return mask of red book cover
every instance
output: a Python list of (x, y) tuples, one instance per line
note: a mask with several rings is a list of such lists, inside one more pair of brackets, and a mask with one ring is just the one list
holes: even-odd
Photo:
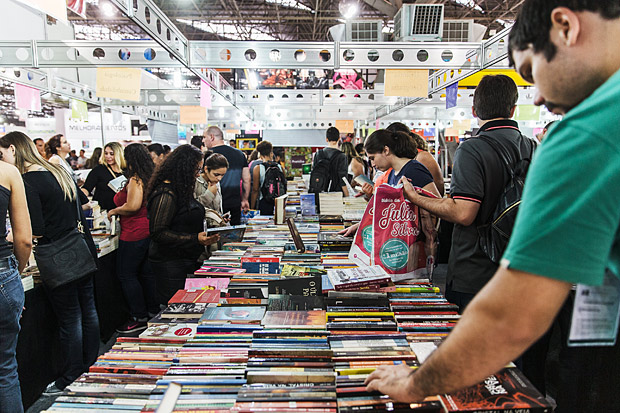
[(280, 257), (278, 256), (243, 256), (241, 260), (242, 263), (252, 262), (271, 263), (279, 263), (280, 261)]
[(496, 412), (543, 413), (552, 412), (552, 408), (545, 398), (527, 379), (517, 368), (506, 368), (489, 377), (482, 382), (463, 390), (450, 394), (441, 395), (440, 397), (448, 412), (486, 412), (491, 411)]
[(178, 290), (174, 295), (168, 302), (168, 304), (175, 303), (219, 303), (220, 294), (220, 290), (207, 290), (200, 289), (196, 290)]

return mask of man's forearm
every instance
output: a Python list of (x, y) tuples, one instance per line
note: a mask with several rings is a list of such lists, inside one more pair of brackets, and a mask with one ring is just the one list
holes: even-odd
[[(420, 395), (433, 395), (447, 393), (478, 383), (505, 366), (508, 362), (517, 358), (532, 344), (546, 332), (563, 303), (570, 290), (569, 284), (524, 273), (500, 269), (501, 275), (497, 274), (472, 302), (465, 312), (462, 319), (446, 341), (429, 358), (417, 372), (411, 376), (413, 381), (412, 386)], [(525, 290), (520, 282), (536, 284), (536, 279), (543, 280), (551, 291), (539, 295), (535, 299), (534, 307), (531, 313), (521, 311), (521, 306), (515, 304), (514, 300), (523, 300), (524, 295), (519, 293), (519, 289)], [(511, 290), (517, 290), (511, 299), (503, 299), (511, 294)], [(529, 278), (522, 281), (514, 279), (523, 276)], [(527, 307), (529, 303), (520, 304)]]
[(412, 199), (408, 198), (414, 204), (428, 211), (433, 215), (453, 223), (459, 223), (460, 217), (459, 211), (456, 202), (451, 198), (443, 198), (437, 199), (419, 195)]

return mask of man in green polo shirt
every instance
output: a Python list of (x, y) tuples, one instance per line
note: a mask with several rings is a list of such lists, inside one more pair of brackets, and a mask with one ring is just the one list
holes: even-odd
[[(519, 73), (539, 88), (535, 104), (544, 104), (556, 113), (566, 114), (565, 118), (553, 126), (536, 154), (528, 175), (518, 218), (501, 267), (490, 281), (471, 303), (451, 335), (414, 375), (406, 366), (379, 368), (367, 378), (367, 390), (379, 390), (399, 401), (418, 401), (426, 396), (450, 392), (479, 382), (517, 357), (547, 330), (571, 291), (573, 283), (579, 284), (576, 301), (594, 290), (591, 286), (605, 285), (604, 293), (617, 292), (620, 274), (620, 50), (620, 1), (612, 0), (526, 0), (510, 35), (510, 57)], [(620, 411), (620, 346), (600, 346), (600, 336), (596, 346), (580, 347), (582, 358), (590, 358), (592, 369), (587, 371), (588, 363), (582, 363), (566, 373), (569, 379), (585, 383), (571, 405), (559, 405), (557, 411)], [(611, 341), (617, 338), (618, 315), (613, 294), (609, 294), (609, 316)], [(573, 318), (571, 338), (587, 345), (591, 333)]]

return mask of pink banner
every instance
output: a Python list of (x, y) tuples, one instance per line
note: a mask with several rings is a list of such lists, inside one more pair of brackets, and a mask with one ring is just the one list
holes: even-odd
[(19, 84), (15, 84), (14, 92), (15, 94), (15, 105), (17, 109), (22, 109), (41, 112), (41, 101), (40, 90)]
[(201, 80), (200, 95), (200, 106), (210, 109), (212, 107), (211, 94), (211, 88), (206, 82), (202, 81)]
[(67, 0), (67, 8), (77, 14), (83, 18), (86, 18), (86, 0)]

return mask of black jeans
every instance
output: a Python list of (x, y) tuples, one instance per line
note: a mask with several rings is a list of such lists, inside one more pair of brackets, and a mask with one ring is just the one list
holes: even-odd
[(174, 260), (160, 261), (151, 260), (151, 265), (155, 274), (156, 288), (159, 305), (167, 306), (168, 300), (179, 290), (184, 288), (186, 278), (188, 274), (191, 274), (200, 267), (199, 263), (193, 259), (178, 259)]
[(459, 292), (452, 290), (452, 284), (446, 284), (445, 298), (451, 303), (459, 306), (459, 313), (462, 314), (467, 306), (473, 299), (475, 296), (475, 294)]
[(64, 366), (62, 375), (56, 381), (56, 387), (63, 389), (75, 380), (95, 362), (98, 355), (100, 342), (99, 335), (99, 321), (95, 306), (94, 295), (93, 279), (91, 275), (53, 289), (46, 288), (46, 292), (58, 320), (63, 362)]
[(137, 319), (143, 319), (148, 317), (148, 313), (155, 314), (159, 312), (159, 308), (156, 295), (155, 278), (148, 256), (150, 242), (150, 238), (138, 241), (119, 241), (119, 246), (117, 256), (117, 275), (121, 284), (125, 298), (127, 302), (131, 316)]
[(223, 207), (223, 209), (224, 213), (229, 212), (230, 212), (230, 224), (233, 225), (240, 225), (241, 221), (241, 210), (240, 206), (236, 206), (238, 207)]

